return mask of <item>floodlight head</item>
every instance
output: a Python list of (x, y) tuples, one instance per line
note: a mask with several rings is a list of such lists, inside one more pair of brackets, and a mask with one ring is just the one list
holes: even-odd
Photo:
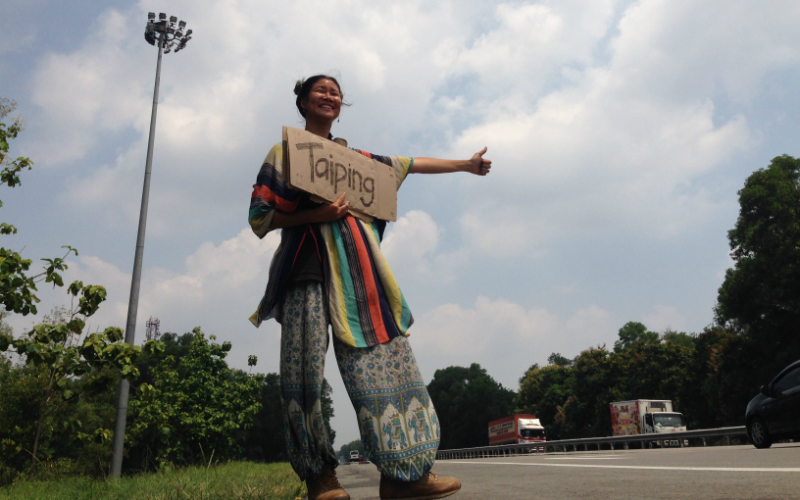
[(146, 41), (152, 45), (156, 45), (155, 31), (153, 28), (155, 23), (151, 20), (146, 26), (144, 36)]
[(186, 22), (182, 20), (178, 23), (179, 29), (181, 29), (181, 30), (185, 28), (186, 24)]
[(149, 12), (148, 15), (148, 19), (152, 22), (155, 18), (155, 13), (151, 12)]
[(176, 16), (170, 16), (169, 21), (171, 24), (175, 24), (178, 20)]
[(191, 35), (192, 33), (192, 29), (189, 29), (186, 33), (187, 37)]
[(167, 17), (165, 13), (160, 13), (159, 15), (159, 19), (162, 20), (166, 20)]

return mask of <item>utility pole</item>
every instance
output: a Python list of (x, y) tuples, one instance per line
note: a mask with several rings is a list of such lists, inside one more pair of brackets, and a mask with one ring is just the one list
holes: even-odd
[[(158, 47), (158, 56), (145, 172), (134, 262), (125, 335), (125, 342), (134, 345), (135, 333), (146, 226), (155, 131), (162, 56), (171, 51), (177, 52), (183, 49), (191, 38), (192, 29), (184, 32), (186, 23), (172, 16), (167, 19), (166, 13), (160, 13), (158, 22), (155, 18), (155, 13), (149, 13), (144, 35), (147, 42)], [(110, 472), (111, 478), (119, 478), (122, 470), (123, 451), (129, 393), (129, 381), (124, 377), (120, 379), (113, 443), (113, 457)]]

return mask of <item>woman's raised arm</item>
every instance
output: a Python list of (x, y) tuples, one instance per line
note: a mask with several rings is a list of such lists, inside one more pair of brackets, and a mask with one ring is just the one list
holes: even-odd
[(461, 172), (468, 172), (477, 175), (484, 176), (490, 172), (492, 160), (482, 158), (488, 149), (485, 146), (482, 150), (476, 153), (469, 160), (448, 160), (433, 158), (419, 157), (415, 157), (414, 161), (409, 173), (422, 174), (435, 174)]

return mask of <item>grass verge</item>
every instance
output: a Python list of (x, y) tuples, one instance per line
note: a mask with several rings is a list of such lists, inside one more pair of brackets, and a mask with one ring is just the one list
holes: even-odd
[(244, 462), (232, 462), (227, 464), (208, 467), (191, 467), (121, 478), (116, 481), (100, 480), (78, 477), (47, 481), (26, 481), (0, 488), (0, 500), (12, 499), (17, 500), (200, 500), (293, 500), (306, 494), (304, 485), (287, 463), (263, 464)]

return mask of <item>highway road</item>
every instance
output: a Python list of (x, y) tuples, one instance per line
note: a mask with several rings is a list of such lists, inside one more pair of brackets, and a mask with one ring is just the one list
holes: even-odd
[[(555, 499), (559, 500), (576, 499), (800, 499), (800, 443), (775, 444), (771, 449), (757, 450), (752, 445), (697, 448), (681, 448), (657, 450), (630, 450), (540, 454), (531, 456), (438, 461), (432, 471), (441, 475), (454, 475), (462, 481), (462, 491), (448, 498), (455, 500), (490, 499)], [(379, 472), (372, 464), (339, 466), (337, 471), (340, 481), (354, 500), (378, 499)]]

